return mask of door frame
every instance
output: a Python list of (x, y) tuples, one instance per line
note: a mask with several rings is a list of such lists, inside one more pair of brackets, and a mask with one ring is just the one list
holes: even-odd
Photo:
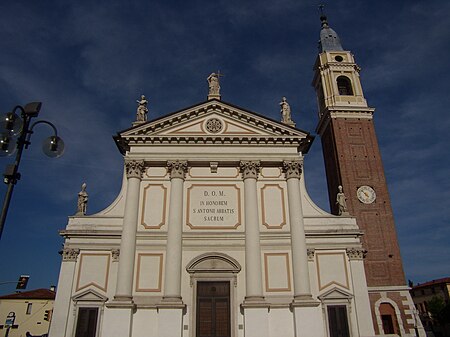
[(231, 337), (237, 337), (237, 321), (238, 307), (236, 304), (237, 302), (236, 279), (235, 275), (219, 274), (220, 275), (204, 273), (206, 274), (191, 276), (192, 296), (192, 309), (190, 318), (191, 322), (190, 337), (196, 337), (197, 325), (197, 282), (229, 282), (230, 286), (229, 288), (230, 290), (230, 327)]
[(231, 337), (238, 337), (238, 320), (239, 308), (237, 298), (237, 274), (241, 271), (241, 266), (234, 258), (222, 253), (205, 253), (195, 258), (187, 265), (186, 270), (190, 274), (191, 298), (192, 307), (190, 308), (190, 325), (191, 327), (189, 337), (196, 337), (197, 324), (197, 282), (230, 282), (230, 327)]
[[(231, 286), (230, 282), (226, 281), (212, 281), (208, 280), (208, 281), (201, 280), (197, 280), (196, 284), (197, 286), (197, 291), (198, 289), (198, 284), (201, 283), (219, 284), (218, 283), (224, 284), (228, 284), (228, 297), (227, 295), (228, 301), (228, 315), (229, 333), (229, 337), (231, 337), (232, 324), (231, 323), (231, 310), (232, 312), (231, 303)], [(199, 320), (198, 313), (196, 310), (195, 318), (196, 324), (197, 324)], [(199, 301), (198, 300), (198, 294), (196, 291), (196, 299), (195, 306), (197, 307)], [(195, 326), (196, 331), (195, 329), (194, 333), (197, 337), (197, 326)], [(214, 296), (210, 297), (214, 299)], [(219, 296), (217, 297), (222, 297), (223, 299), (223, 296)]]

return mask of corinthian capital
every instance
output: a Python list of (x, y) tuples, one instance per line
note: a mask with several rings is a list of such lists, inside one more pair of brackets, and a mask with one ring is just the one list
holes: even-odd
[(355, 259), (360, 260), (366, 257), (367, 252), (368, 251), (362, 248), (348, 248), (346, 251), (347, 255), (350, 260)]
[(187, 171), (188, 165), (187, 161), (181, 161), (178, 160), (174, 161), (168, 161), (167, 164), (167, 169), (170, 175), (170, 179), (177, 178), (185, 179), (185, 175)]
[(257, 179), (261, 168), (260, 162), (258, 161), (241, 161), (240, 164), (240, 169), (244, 180), (248, 178), (252, 178)]
[(127, 178), (137, 178), (142, 179), (143, 174), (145, 165), (143, 160), (136, 160), (126, 159), (125, 161), (125, 165)]
[(112, 261), (115, 262), (119, 261), (120, 251), (119, 249), (112, 249), (111, 252), (112, 257)]
[(296, 178), (300, 179), (302, 171), (302, 163), (299, 161), (284, 161), (283, 164), (283, 170), (285, 174), (285, 178), (287, 179), (292, 178)]
[(63, 262), (64, 261), (76, 261), (77, 257), (78, 256), (80, 251), (79, 249), (65, 248), (62, 251)]

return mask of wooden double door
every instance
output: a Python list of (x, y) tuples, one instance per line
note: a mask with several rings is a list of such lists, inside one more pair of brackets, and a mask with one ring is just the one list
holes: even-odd
[(231, 337), (230, 300), (230, 282), (197, 282), (197, 303), (196, 326), (196, 337)]

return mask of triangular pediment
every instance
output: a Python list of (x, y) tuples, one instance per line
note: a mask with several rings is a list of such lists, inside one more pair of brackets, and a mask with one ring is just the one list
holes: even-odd
[(309, 147), (313, 138), (309, 133), (273, 120), (261, 115), (218, 100), (213, 99), (154, 120), (138, 125), (119, 133), (116, 139), (122, 152), (129, 146), (148, 143), (154, 144), (195, 143), (195, 144), (225, 142), (229, 144), (237, 143), (268, 144), (278, 143), (283, 144), (289, 144), (299, 147), (305, 153)]
[(229, 135), (238, 136), (257, 136), (266, 135), (269, 133), (256, 127), (247, 125), (241, 122), (214, 112), (208, 114), (199, 118), (194, 119), (194, 121), (167, 129), (154, 135), (159, 135), (163, 134), (171, 136), (207, 136), (218, 135), (231, 136)]
[(89, 302), (105, 302), (109, 299), (107, 297), (99, 293), (94, 290), (89, 289), (76, 295), (72, 297), (72, 300), (76, 302), (88, 301)]
[(319, 299), (323, 301), (324, 300), (329, 300), (327, 301), (334, 300), (348, 300), (352, 298), (353, 296), (349, 293), (339, 288), (335, 287), (318, 296)]

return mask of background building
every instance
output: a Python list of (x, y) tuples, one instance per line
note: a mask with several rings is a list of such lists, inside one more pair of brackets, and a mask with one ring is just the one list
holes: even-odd
[(6, 335), (7, 327), (5, 323), (9, 314), (14, 312), (15, 320), (9, 331), (8, 337), (25, 337), (28, 332), (34, 336), (40, 336), (48, 333), (52, 316), (53, 306), (55, 298), (55, 293), (54, 289), (37, 289), (24, 292), (16, 293), (4, 296), (0, 296), (0, 334)]
[(437, 336), (450, 336), (450, 278), (448, 277), (414, 285), (410, 291), (415, 305), (418, 311), (419, 316), (426, 330), (431, 331)]

